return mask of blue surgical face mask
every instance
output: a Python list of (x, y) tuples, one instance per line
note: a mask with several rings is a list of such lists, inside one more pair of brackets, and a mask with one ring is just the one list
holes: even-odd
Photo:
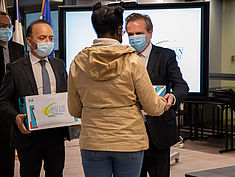
[(3, 42), (8, 42), (12, 37), (13, 33), (13, 29), (11, 28), (0, 28), (0, 40), (5, 41)]
[(44, 57), (50, 55), (51, 51), (52, 52), (54, 48), (54, 42), (47, 42), (41, 43), (37, 43), (33, 41), (33, 42), (37, 44), (37, 49), (34, 50), (39, 56)]
[(144, 34), (140, 34), (142, 35), (137, 35), (129, 36), (129, 43), (137, 52), (141, 52), (140, 51), (144, 50), (147, 45), (146, 38)]

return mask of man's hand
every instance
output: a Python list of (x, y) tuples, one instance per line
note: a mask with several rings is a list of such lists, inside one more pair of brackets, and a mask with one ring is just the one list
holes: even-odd
[(164, 97), (167, 101), (167, 110), (169, 110), (169, 109), (173, 104), (174, 100), (174, 96), (171, 94), (167, 93)]
[(17, 126), (22, 134), (30, 134), (31, 132), (27, 130), (24, 124), (24, 119), (26, 118), (26, 114), (18, 114), (16, 117), (15, 124), (16, 122)]

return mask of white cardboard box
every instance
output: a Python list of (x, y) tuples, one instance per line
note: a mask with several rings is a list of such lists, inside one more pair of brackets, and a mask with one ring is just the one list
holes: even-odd
[(29, 131), (59, 127), (81, 124), (81, 120), (73, 117), (69, 114), (67, 104), (67, 92), (62, 92), (64, 93), (49, 94), (41, 95), (27, 96), (23, 98), (19, 99), (21, 113), (25, 113), (28, 115), (25, 119), (26, 126)]

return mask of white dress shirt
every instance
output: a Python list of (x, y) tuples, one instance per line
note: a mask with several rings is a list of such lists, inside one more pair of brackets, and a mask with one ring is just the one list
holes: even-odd
[(148, 61), (150, 56), (150, 53), (152, 49), (152, 45), (150, 42), (149, 46), (141, 53), (137, 55), (142, 59), (142, 60), (146, 68), (147, 68)]
[[(38, 94), (41, 95), (43, 94), (43, 89), (42, 72), (42, 68), (40, 63), (40, 59), (35, 56), (30, 52), (29, 51), (29, 55), (32, 66), (33, 71), (36, 82), (37, 87), (38, 91)], [(51, 93), (56, 93), (56, 81), (54, 73), (52, 68), (49, 62), (48, 57), (42, 60), (46, 60), (45, 66), (48, 72), (49, 77), (50, 79), (51, 89)]]

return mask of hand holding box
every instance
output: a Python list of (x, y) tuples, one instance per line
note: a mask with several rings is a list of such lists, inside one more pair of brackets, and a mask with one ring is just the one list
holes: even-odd
[(34, 130), (46, 129), (51, 128), (82, 124), (81, 123), (81, 120), (77, 118), (74, 118), (69, 114), (67, 104), (67, 91), (62, 93), (51, 94), (41, 95), (27, 96), (23, 98), (19, 99), (21, 112), (27, 114), (27, 116), (25, 120), (27, 129), (31, 131)]

